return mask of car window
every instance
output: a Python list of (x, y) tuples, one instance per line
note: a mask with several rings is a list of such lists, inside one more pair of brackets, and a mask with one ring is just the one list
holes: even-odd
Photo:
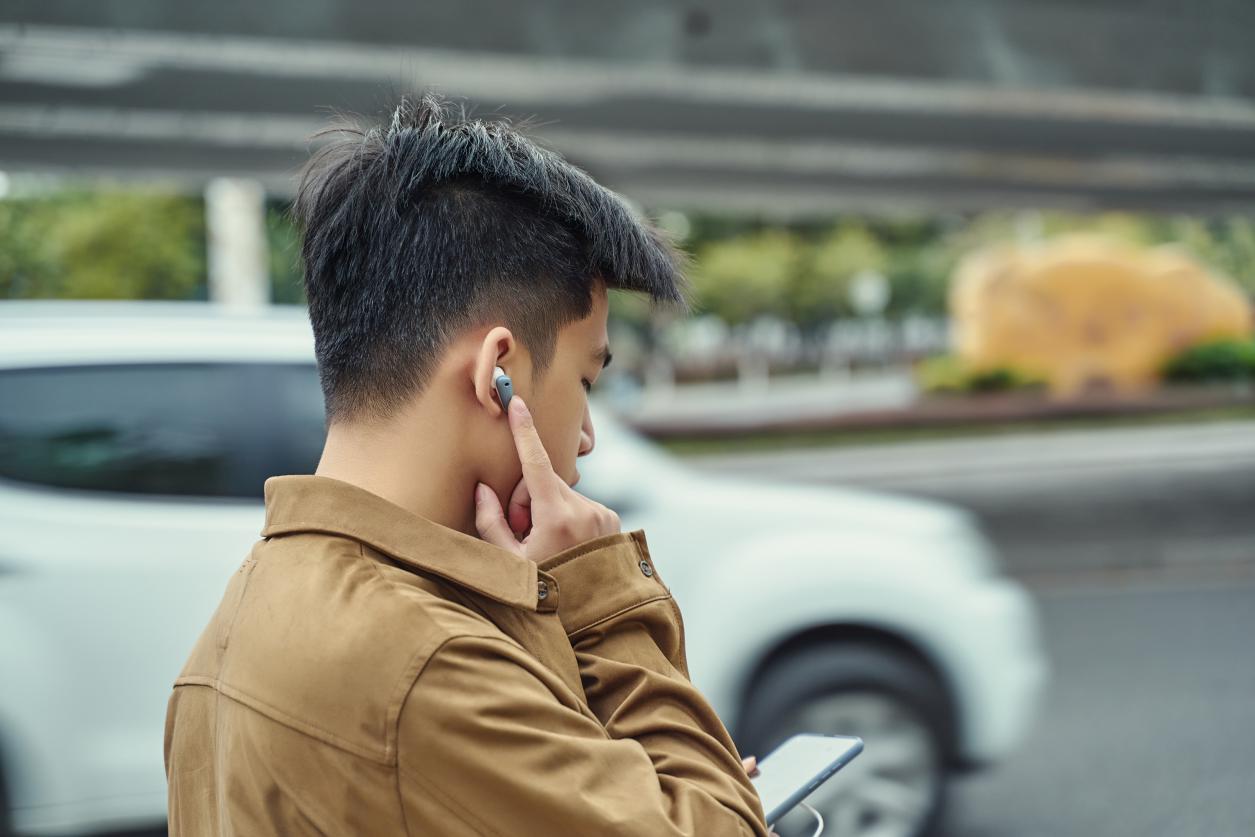
[[(282, 414), (277, 398), (266, 392), (266, 382), (284, 378), (284, 373), (269, 374), (267, 365), (190, 363), (86, 366), (0, 370), (0, 477), (44, 486), (128, 494), (261, 499), (265, 479), (274, 474), (312, 472), (318, 458), (309, 454), (313, 433), (276, 444), (286, 436), (274, 423)], [(311, 366), (280, 366), (299, 379), (296, 369), (316, 374)], [(321, 396), (315, 403), (321, 412)]]
[(276, 433), (272, 455), (275, 459), (276, 473), (313, 473), (320, 459), (325, 439), (324, 403), (316, 366), (311, 364), (277, 364), (256, 366), (254, 382), (255, 397), (269, 406), (269, 420)]

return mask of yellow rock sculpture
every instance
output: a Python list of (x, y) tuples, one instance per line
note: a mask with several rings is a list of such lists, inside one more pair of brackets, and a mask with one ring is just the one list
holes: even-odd
[(1133, 394), (1154, 387), (1166, 360), (1185, 348), (1216, 337), (1245, 337), (1252, 332), (1252, 307), (1241, 289), (1232, 281), (1212, 273), (1178, 247), (1167, 245), (1144, 249), (1103, 239), (1071, 237), (1033, 245), (1000, 245), (972, 254), (959, 265), (949, 293), (956, 353), (966, 368), (975, 371), (1009, 367), (1045, 381), (1054, 396), (1067, 397), (1095, 388), (1109, 388)]

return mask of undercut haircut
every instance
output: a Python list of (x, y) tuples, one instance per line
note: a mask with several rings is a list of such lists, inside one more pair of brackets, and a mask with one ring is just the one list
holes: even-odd
[(293, 211), (301, 230), (305, 288), (328, 424), (359, 419), (387, 420), (427, 385), (448, 344), (462, 330), (491, 323), (505, 324), (530, 354), (537, 377), (551, 364), (559, 329), (591, 313), (593, 286), (646, 293), (654, 303), (688, 308), (688, 289), (683, 273), (684, 258), (658, 229), (640, 218), (618, 196), (502, 118), (471, 119), (464, 107), (430, 93), (401, 100), (386, 124), (370, 126), (344, 122), (317, 135), (326, 139), (303, 170)]

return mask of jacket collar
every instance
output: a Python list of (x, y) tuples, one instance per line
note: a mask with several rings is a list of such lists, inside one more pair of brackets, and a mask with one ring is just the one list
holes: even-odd
[(557, 603), (538, 599), (538, 580), (548, 577), (533, 562), (487, 542), (426, 519), (354, 484), (319, 475), (284, 475), (267, 478), (264, 484), (266, 519), (261, 534), (265, 538), (299, 532), (318, 532), (346, 536), (366, 544), (404, 564), (431, 573), (504, 604), (532, 610), (547, 609)]

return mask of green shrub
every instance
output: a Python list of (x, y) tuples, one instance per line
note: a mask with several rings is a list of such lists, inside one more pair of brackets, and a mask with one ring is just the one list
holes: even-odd
[(1036, 389), (1044, 385), (1043, 381), (1022, 371), (1008, 367), (974, 370), (968, 369), (959, 358), (949, 355), (943, 355), (922, 360), (916, 367), (917, 380), (926, 392), (976, 394)]
[(1255, 380), (1255, 339), (1238, 340), (1229, 338), (1211, 341), (1194, 346), (1169, 359), (1164, 368), (1164, 378), (1169, 381), (1190, 383), (1203, 382)]

